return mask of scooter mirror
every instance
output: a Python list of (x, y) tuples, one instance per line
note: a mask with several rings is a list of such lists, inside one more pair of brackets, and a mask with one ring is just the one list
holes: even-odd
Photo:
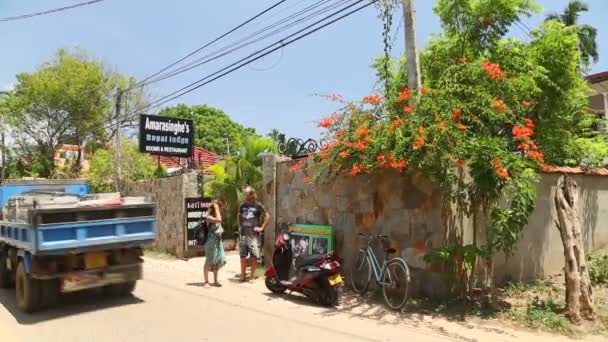
[(290, 235), (287, 233), (283, 233), (283, 238), (285, 242), (286, 240), (286, 242), (290, 240)]

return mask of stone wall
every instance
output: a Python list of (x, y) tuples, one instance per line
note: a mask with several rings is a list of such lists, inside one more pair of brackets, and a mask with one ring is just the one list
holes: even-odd
[[(169, 253), (181, 258), (192, 256), (193, 255), (185, 252), (184, 240), (185, 218), (184, 197), (195, 197), (199, 196), (200, 187), (198, 184), (198, 173), (194, 171), (188, 173), (152, 180), (140, 181), (132, 185), (129, 189), (128, 195), (133, 196), (150, 196), (155, 199), (157, 206), (156, 212), (158, 236), (154, 243), (154, 247), (164, 252)], [(194, 254), (200, 254), (197, 250), (192, 253)]]
[[(343, 177), (323, 186), (317, 186), (303, 183), (305, 175), (301, 172), (294, 174), (288, 170), (292, 162), (278, 160), (274, 157), (268, 157), (265, 161), (265, 203), (273, 217), (266, 233), (266, 255), (270, 255), (275, 232), (283, 224), (295, 223), (310, 224), (328, 224), (334, 226), (334, 248), (342, 258), (344, 263), (344, 271), (348, 274), (350, 263), (359, 243), (359, 233), (381, 233), (389, 236), (391, 247), (396, 249), (417, 274), (412, 278), (419, 282), (428, 282), (433, 279), (437, 280), (438, 275), (430, 271), (422, 259), (427, 250), (439, 246), (442, 237), (441, 210), (441, 198), (439, 189), (418, 173), (410, 172), (402, 174), (395, 171), (387, 171), (373, 176)], [(424, 286), (423, 291), (430, 295), (443, 290), (434, 286)], [(375, 245), (378, 255), (383, 255), (382, 246)], [(279, 161), (276, 165), (276, 178), (274, 178), (273, 161)], [(274, 189), (276, 185), (276, 207), (274, 201)], [(440, 282), (432, 282), (440, 287)], [(414, 289), (420, 288), (415, 284)]]
[[(264, 202), (272, 217), (265, 235), (266, 255), (270, 257), (277, 227), (290, 223), (330, 224), (334, 226), (334, 248), (344, 260), (346, 274), (353, 254), (357, 249), (358, 233), (382, 233), (390, 236), (392, 245), (414, 270), (420, 274), (412, 278), (426, 285), (421, 289), (427, 294), (435, 295), (444, 292), (438, 273), (423, 261), (424, 254), (431, 249), (442, 245), (446, 238), (467, 244), (472, 242), (472, 220), (465, 217), (452, 206), (442, 208), (442, 200), (438, 188), (421, 175), (411, 171), (403, 174), (393, 171), (387, 171), (373, 175), (339, 178), (326, 185), (304, 184), (304, 172), (292, 173), (288, 170), (293, 162), (277, 156), (265, 156), (264, 161)], [(553, 202), (558, 174), (543, 174), (537, 187), (538, 195), (535, 209), (514, 254), (508, 258), (499, 254), (495, 260), (495, 277), (500, 282), (507, 280), (529, 281), (560, 272), (564, 265), (563, 249), (559, 232), (554, 225), (557, 218)], [(580, 211), (589, 252), (608, 246), (608, 177), (574, 175), (580, 190)], [(478, 241), (484, 239), (478, 235)]]

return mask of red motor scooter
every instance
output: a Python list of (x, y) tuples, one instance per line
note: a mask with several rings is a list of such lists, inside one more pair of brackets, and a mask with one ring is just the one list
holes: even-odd
[(292, 250), (289, 245), (290, 237), (290, 233), (282, 233), (277, 237), (272, 258), (272, 263), (265, 273), (265, 284), (268, 289), (274, 293), (282, 293), (287, 290), (302, 293), (317, 302), (318, 304), (326, 306), (336, 306), (339, 298), (338, 289), (343, 282), (340, 272), (340, 263), (334, 251), (326, 254), (307, 256), (302, 255), (298, 256), (294, 259)]

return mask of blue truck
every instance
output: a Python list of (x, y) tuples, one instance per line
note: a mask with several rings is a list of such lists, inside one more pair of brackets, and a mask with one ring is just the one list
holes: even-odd
[(15, 288), (17, 306), (24, 312), (33, 312), (53, 306), (57, 303), (61, 293), (97, 288), (112, 296), (128, 295), (135, 289), (136, 283), (142, 276), (143, 246), (156, 238), (155, 205), (144, 198), (122, 197), (118, 194), (89, 194), (89, 186), (83, 181), (63, 181), (37, 180), (8, 182), (0, 186), (0, 207), (2, 211), (0, 218), (0, 288)]

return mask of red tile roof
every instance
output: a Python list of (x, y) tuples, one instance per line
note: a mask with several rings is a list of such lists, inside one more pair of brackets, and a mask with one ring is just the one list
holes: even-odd
[(201, 147), (196, 147), (195, 145), (192, 158), (184, 158), (164, 156), (160, 156), (160, 161), (165, 167), (170, 168), (176, 168), (187, 167), (189, 160), (192, 160), (196, 168), (201, 168), (205, 170), (220, 160), (221, 158), (220, 156), (209, 151)]
[(593, 84), (594, 83), (598, 83), (603, 81), (608, 80), (608, 71), (604, 72), (602, 72), (590, 75), (584, 78), (588, 81)]
[(608, 169), (604, 168), (588, 169), (584, 169), (580, 167), (559, 167), (548, 165), (543, 166), (543, 172), (548, 173), (555, 173), (578, 174), (582, 174), (600, 176), (608, 176)]

